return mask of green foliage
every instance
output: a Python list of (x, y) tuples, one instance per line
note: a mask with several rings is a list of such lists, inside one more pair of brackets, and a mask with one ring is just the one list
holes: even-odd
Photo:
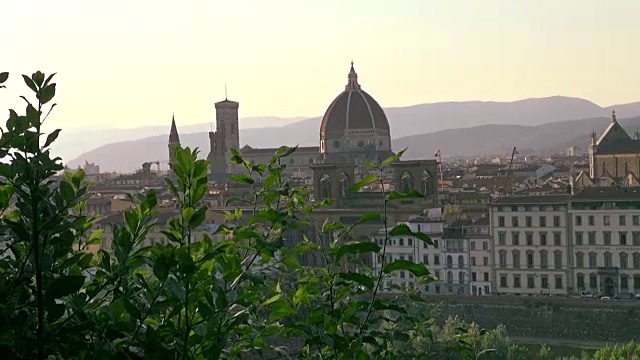
[[(176, 199), (179, 215), (164, 224), (158, 223), (159, 204), (154, 190), (128, 198), (135, 206), (122, 214), (122, 224), (109, 227), (111, 237), (96, 254), (87, 250), (107, 239), (102, 229), (94, 230), (95, 219), (82, 211), (89, 194), (83, 171), (56, 176), (63, 168), (60, 159), (50, 155), (50, 147), (60, 134), (60, 129), (44, 135), (40, 128), (55, 104), (49, 105), (57, 93), (53, 77), (39, 72), (21, 78), (36, 98), (26, 102), (24, 115), (10, 109), (5, 131), (0, 138), (0, 202), (0, 351), (4, 358), (107, 359), (218, 359), (222, 358), (385, 359), (431, 358), (446, 359), (519, 359), (524, 350), (507, 342), (503, 328), (487, 332), (455, 320), (440, 328), (433, 324), (430, 307), (413, 288), (405, 291), (396, 286), (394, 294), (381, 294), (383, 284), (395, 271), (409, 271), (421, 285), (432, 280), (425, 265), (400, 259), (372, 269), (368, 264), (373, 257), (385, 258), (387, 241), (380, 245), (355, 235), (359, 226), (373, 222), (381, 223), (388, 239), (393, 236), (413, 236), (431, 246), (432, 240), (425, 234), (412, 232), (408, 226), (387, 224), (387, 203), (399, 199), (423, 197), (414, 191), (405, 194), (381, 192), (382, 213), (367, 213), (352, 225), (329, 221), (320, 223), (312, 216), (315, 210), (332, 202), (311, 202), (307, 188), (293, 186), (285, 180), (286, 160), (297, 148), (280, 147), (268, 164), (252, 164), (233, 149), (231, 161), (243, 171), (230, 179), (248, 190), (247, 195), (229, 199), (225, 223), (213, 234), (204, 232), (208, 211), (205, 198), (208, 192), (207, 161), (197, 159), (198, 150), (175, 148), (175, 160), (170, 166), (175, 177), (166, 180), (167, 190)], [(366, 163), (372, 173), (351, 187), (354, 192), (381, 180), (384, 169), (401, 158), (403, 151), (379, 163)], [(167, 241), (148, 246), (147, 236), (161, 229)], [(298, 230), (308, 235), (294, 245), (288, 240)], [(321, 260), (322, 267), (304, 266), (311, 257)], [(8, 79), (8, 73), (0, 73), (0, 85)]]

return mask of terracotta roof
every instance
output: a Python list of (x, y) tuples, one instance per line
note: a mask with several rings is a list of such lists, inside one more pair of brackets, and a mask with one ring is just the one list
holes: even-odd
[(390, 130), (389, 123), (383, 109), (373, 97), (361, 89), (357, 81), (357, 75), (352, 67), (349, 76), (349, 82), (344, 91), (335, 98), (326, 111), (321, 124), (320, 133), (321, 139), (326, 139), (329, 134), (335, 133), (336, 137), (342, 137), (345, 130), (352, 130), (375, 129), (384, 131), (388, 134)]
[(606, 200), (625, 201), (636, 201), (640, 200), (640, 188), (634, 187), (627, 188), (623, 187), (586, 187), (581, 192), (574, 195), (571, 202), (591, 201), (594, 200), (602, 201)]
[(495, 200), (490, 204), (495, 205), (508, 205), (529, 204), (533, 205), (540, 204), (564, 204), (568, 203), (572, 196), (568, 194), (554, 194), (552, 195), (544, 195), (522, 196), (510, 196), (499, 198)]
[(484, 216), (480, 218), (473, 221), (472, 225), (482, 226), (486, 226), (490, 225), (490, 219), (488, 216)]
[[(179, 215), (179, 210), (174, 208), (159, 208), (156, 216), (158, 224), (164, 224), (168, 222), (172, 218)], [(124, 224), (124, 216), (122, 212), (114, 212), (98, 220), (97, 223), (102, 224), (116, 225), (120, 225)]]

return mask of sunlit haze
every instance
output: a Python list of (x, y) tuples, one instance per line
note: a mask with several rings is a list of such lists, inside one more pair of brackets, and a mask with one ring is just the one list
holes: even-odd
[(444, 101), (483, 100), (505, 101), (555, 95), (583, 97), (603, 106), (640, 100), (638, 92), (640, 53), (634, 41), (640, 34), (640, 1), (553, 0), (525, 1), (503, 0), (465, 1), (389, 0), (287, 0), (185, 1), (139, 0), (85, 1), (5, 0), (0, 5), (0, 70), (12, 72), (7, 91), (0, 94), (0, 102), (15, 106), (20, 104), (16, 98), (26, 90), (17, 74), (36, 71), (57, 72), (59, 107), (54, 117), (58, 126), (77, 127), (107, 126), (128, 127), (169, 124), (173, 111), (180, 125), (208, 122), (214, 118), (213, 102), (224, 99), (226, 82), (230, 99), (240, 101), (240, 116), (318, 116), (343, 88), (352, 58), (364, 87), (385, 107)]

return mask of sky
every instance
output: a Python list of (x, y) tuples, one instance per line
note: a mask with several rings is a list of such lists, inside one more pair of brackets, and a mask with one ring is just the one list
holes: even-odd
[(41, 70), (46, 73), (57, 72), (57, 107), (52, 116), (57, 126), (77, 128), (105, 127), (129, 128), (169, 124), (173, 112), (179, 125), (202, 123), (214, 120), (214, 103), (224, 99), (226, 83), (229, 98), (240, 102), (240, 116), (321, 116), (331, 101), (345, 88), (350, 60), (354, 61), (361, 85), (385, 107), (402, 106), (433, 102), (477, 100), (505, 101), (560, 95), (586, 98), (602, 106), (639, 101), (640, 53), (635, 41), (640, 37), (640, 1), (634, 0), (397, 0), (113, 0), (107, 1), (55, 0), (0, 1), (0, 70), (12, 73), (6, 91), (0, 91), (0, 108), (24, 106), (17, 97), (27, 91), (18, 75)]

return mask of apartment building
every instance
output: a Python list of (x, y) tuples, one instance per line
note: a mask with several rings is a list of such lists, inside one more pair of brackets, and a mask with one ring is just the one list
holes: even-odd
[(494, 272), (493, 281), (496, 292), (504, 294), (537, 294), (564, 295), (569, 293), (570, 289), (571, 270), (570, 265), (568, 208), (571, 196), (567, 193), (558, 195), (518, 196), (500, 198), (490, 205), (491, 237)]
[(613, 296), (619, 293), (640, 293), (640, 188), (590, 187), (572, 197), (569, 212), (573, 229), (573, 240), (571, 244), (571, 250), (573, 258), (573, 283), (576, 291), (587, 291), (608, 296)]
[(489, 215), (476, 220), (467, 228), (466, 235), (469, 240), (469, 252), (470, 256), (469, 261), (471, 275), (470, 284), (470, 295), (488, 295), (492, 293), (493, 289), (491, 280), (492, 266), (492, 258), (490, 228), (490, 220)]
[[(372, 263), (374, 271), (379, 272), (384, 264), (400, 259), (424, 263), (438, 280), (424, 284), (418, 284), (415, 277), (407, 271), (396, 271), (388, 281), (384, 284), (383, 291), (392, 292), (398, 288), (412, 288), (419, 287), (422, 292), (428, 294), (442, 294), (448, 292), (448, 287), (444, 285), (443, 279), (445, 272), (444, 254), (441, 248), (444, 223), (444, 218), (440, 208), (426, 210), (424, 216), (416, 217), (405, 223), (413, 232), (421, 232), (430, 235), (435, 246), (428, 245), (419, 239), (412, 236), (394, 236), (387, 239), (386, 251), (384, 260), (381, 256), (374, 256)], [(383, 246), (386, 237), (383, 229), (373, 237), (373, 241)]]
[(469, 240), (466, 236), (467, 229), (472, 223), (467, 220), (458, 220), (444, 228), (442, 239), (443, 245), (442, 251), (445, 261), (445, 276), (442, 280), (447, 288), (447, 293), (462, 295), (471, 293), (469, 287), (471, 279), (470, 260), (469, 254), (470, 249), (469, 244)]

